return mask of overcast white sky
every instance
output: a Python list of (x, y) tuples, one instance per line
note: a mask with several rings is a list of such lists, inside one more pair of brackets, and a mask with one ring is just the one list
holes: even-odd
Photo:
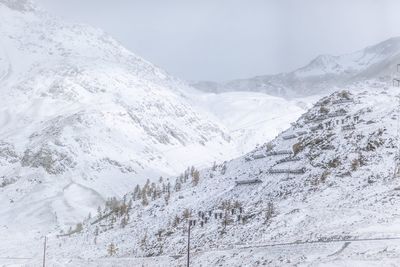
[(42, 6), (56, 15), (60, 15), (69, 20), (87, 23), (105, 30), (135, 53), (160, 66), (176, 76), (189, 80), (226, 80), (289, 71), (305, 64), (319, 54), (338, 54), (351, 52), (395, 36), (400, 36), (400, 0), (395, 0), (35, 0)]

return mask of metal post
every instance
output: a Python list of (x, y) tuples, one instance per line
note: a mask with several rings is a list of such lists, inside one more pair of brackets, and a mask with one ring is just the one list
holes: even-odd
[(43, 258), (43, 267), (47, 266), (46, 265), (46, 253), (47, 241), (47, 237), (46, 235), (44, 239), (44, 243)]
[(191, 224), (191, 220), (189, 220), (188, 231), (187, 252), (187, 267), (191, 266), (190, 265), (190, 236)]

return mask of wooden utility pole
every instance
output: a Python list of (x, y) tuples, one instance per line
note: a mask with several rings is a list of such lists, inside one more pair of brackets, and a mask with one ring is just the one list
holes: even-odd
[(43, 267), (47, 266), (46, 265), (46, 252), (47, 240), (47, 236), (45, 236), (44, 241), (43, 257)]
[(187, 249), (187, 267), (191, 266), (190, 265), (190, 234), (192, 222), (189, 218), (188, 225), (188, 234)]
[[(400, 174), (400, 130), (400, 96), (398, 95), (399, 101), (397, 109), (397, 150), (395, 156), (394, 176), (395, 178), (399, 176)], [(400, 87), (400, 79), (392, 77), (393, 81), (393, 86), (395, 86)], [(397, 72), (400, 72), (400, 64), (397, 64)], [(395, 84), (396, 82), (396, 86)]]

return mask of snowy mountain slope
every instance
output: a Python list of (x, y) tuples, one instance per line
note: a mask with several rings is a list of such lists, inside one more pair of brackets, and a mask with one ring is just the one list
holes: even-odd
[(236, 141), (240, 156), (252, 150), (257, 146), (275, 138), (281, 132), (289, 127), (291, 123), (301, 116), (310, 106), (320, 98), (317, 96), (302, 98), (298, 98), (291, 100), (255, 92), (228, 92), (224, 93), (216, 94), (211, 93), (207, 94), (202, 94), (196, 97), (206, 108), (222, 121), (229, 131), (231, 138)]
[(143, 182), (148, 178), (176, 174), (190, 165), (229, 158), (237, 153), (235, 146), (227, 130), (216, 117), (199, 105), (189, 96), (193, 90), (180, 81), (150, 63), (131, 53), (102, 31), (83, 25), (64, 23), (36, 7), (29, 1), (0, 0), (0, 150), (0, 251), (0, 255), (9, 255), (3, 250), (24, 249), (31, 251), (37, 239), (49, 230), (74, 223), (103, 203), (108, 196), (121, 196), (138, 182)]
[(338, 56), (324, 55), (319, 56), (303, 67), (288, 73), (283, 73), (275, 75), (258, 76), (253, 78), (229, 81), (221, 84), (214, 82), (196, 82), (191, 85), (201, 90), (209, 92), (244, 91), (253, 91), (266, 93), (272, 95), (290, 98), (302, 96), (317, 95), (325, 94), (353, 84), (367, 80), (383, 80), (389, 82), (392, 74), (396, 71), (396, 66), (400, 59), (400, 37), (396, 37), (385, 41), (375, 45), (353, 53)]
[[(90, 266), (98, 264), (123, 266), (127, 262), (157, 266), (173, 265), (179, 266), (184, 264), (184, 256), (175, 260), (170, 256), (186, 254), (187, 217), (197, 221), (191, 230), (194, 266), (216, 266), (298, 265), (311, 266), (329, 264), (344, 265), (354, 263), (374, 264), (388, 257), (399, 260), (400, 254), (398, 243), (388, 241), (380, 244), (379, 238), (400, 238), (399, 228), (398, 179), (394, 174), (396, 153), (398, 148), (399, 97), (397, 88), (372, 90), (366, 82), (362, 90), (342, 91), (323, 98), (291, 127), (272, 141), (260, 147), (243, 157), (198, 172), (194, 169), (187, 171), (180, 177), (145, 185), (126, 195), (123, 201), (109, 201), (107, 206), (85, 221), (82, 230), (72, 231), (66, 236), (50, 236), (53, 245), (49, 248), (49, 257), (60, 266), (68, 266), (68, 260), (83, 261)], [(264, 251), (262, 245), (295, 242), (287, 248), (283, 245)], [(355, 240), (365, 239), (361, 244)], [(385, 84), (375, 85), (384, 88)]]

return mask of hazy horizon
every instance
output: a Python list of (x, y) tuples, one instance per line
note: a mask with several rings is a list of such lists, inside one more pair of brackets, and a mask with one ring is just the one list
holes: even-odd
[(86, 23), (103, 29), (122, 43), (136, 54), (163, 68), (175, 76), (188, 80), (200, 80), (221, 81), (290, 71), (306, 64), (320, 54), (340, 54), (352, 52), (380, 42), (392, 37), (400, 36), (400, 30), (396, 26), (400, 24), (400, 19), (397, 15), (400, 5), (399, 1), (354, 0), (350, 1), (308, 0), (301, 1), (287, 0), (275, 0), (265, 1), (261, 0), (243, 1), (239, 0), (199, 1), (191, 1), (173, 0), (162, 2), (155, 0), (144, 1), (134, 0), (117, 0), (112, 2), (101, 0), (71, 1), (55, 0), (35, 0), (43, 7), (52, 13), (70, 20)]

